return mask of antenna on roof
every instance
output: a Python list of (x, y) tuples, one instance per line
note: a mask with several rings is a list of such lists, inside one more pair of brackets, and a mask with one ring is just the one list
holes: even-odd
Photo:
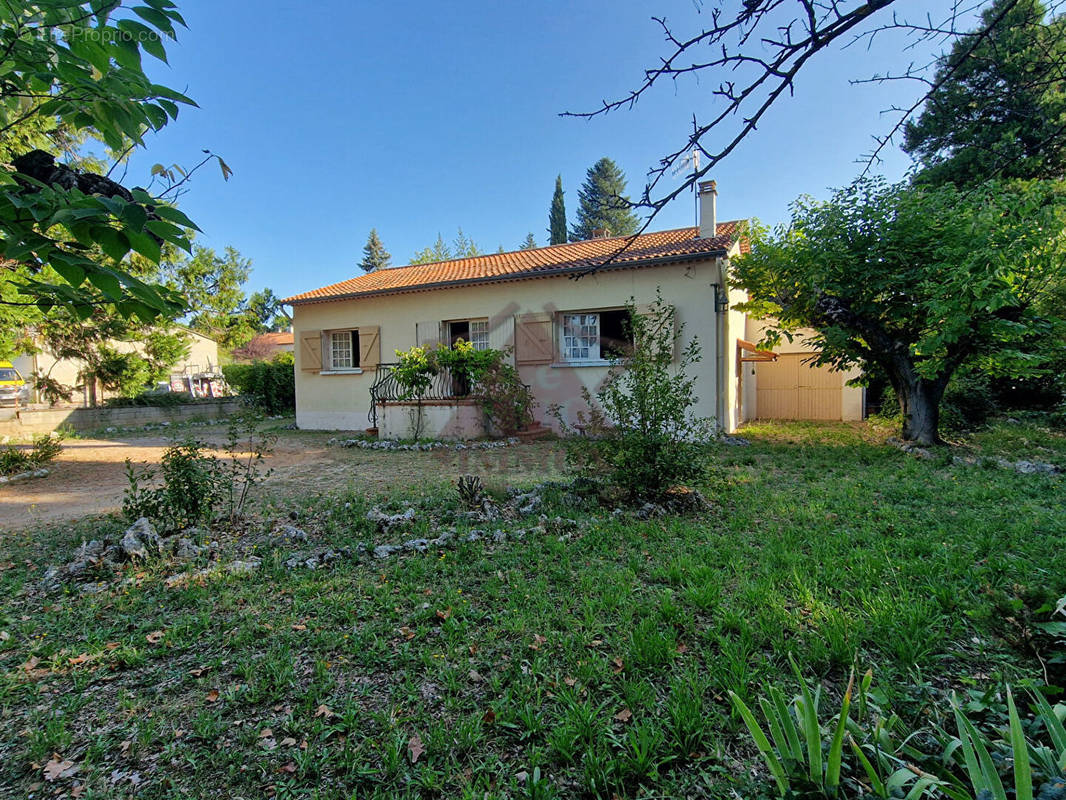
[(694, 224), (697, 228), (700, 224), (699, 209), (699, 195), (696, 182), (700, 164), (700, 153), (698, 148), (694, 147), (691, 152), (685, 155), (683, 159), (677, 163), (671, 173), (676, 176), (691, 166), (693, 178), (692, 188), (694, 200)]

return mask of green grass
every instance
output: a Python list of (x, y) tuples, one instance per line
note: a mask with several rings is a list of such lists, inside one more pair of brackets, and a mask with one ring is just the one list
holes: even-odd
[[(1019, 627), (1029, 611), (1066, 593), (1066, 512), (1062, 478), (921, 461), (882, 444), (883, 433), (864, 426), (793, 424), (751, 428), (752, 447), (726, 447), (711, 455), (728, 478), (710, 491), (718, 509), (702, 518), (617, 519), (556, 494), (547, 513), (579, 518), (584, 527), (569, 539), (552, 533), (500, 544), (463, 544), (459, 549), (291, 572), (268, 550), (260, 573), (167, 589), (163, 579), (179, 567), (133, 569), (99, 595), (37, 596), (34, 581), (84, 536), (123, 526), (113, 519), (7, 536), (0, 551), (0, 630), (10, 634), (0, 645), (0, 796), (28, 796), (53, 752), (76, 763), (88, 797), (126, 797), (136, 774), (138, 798), (224, 796), (325, 798), (404, 797), (480, 798), (773, 796), (773, 785), (750, 777), (760, 760), (730, 708), (728, 690), (749, 701), (770, 681), (792, 686), (786, 655), (793, 653), (806, 674), (839, 688), (851, 667), (872, 668), (889, 702), (916, 725), (950, 688), (987, 687), (1005, 680), (1042, 679), (1041, 666)], [(294, 498), (273, 513), (301, 508), (299, 523), (325, 545), (386, 542), (364, 520), (368, 499), (346, 491), (333, 496)], [(976, 444), (990, 454), (1024, 449), (1007, 427)], [(455, 508), (454, 492), (444, 486), (416, 502)], [(1058, 447), (1024, 428), (1037, 446)], [(414, 736), (425, 752), (412, 759)]]

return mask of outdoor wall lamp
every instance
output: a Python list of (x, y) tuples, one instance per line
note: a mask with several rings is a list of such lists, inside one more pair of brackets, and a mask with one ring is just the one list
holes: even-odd
[(714, 291), (714, 309), (716, 313), (723, 313), (728, 310), (729, 306), (728, 295), (723, 289), (721, 285), (717, 283), (711, 284)]

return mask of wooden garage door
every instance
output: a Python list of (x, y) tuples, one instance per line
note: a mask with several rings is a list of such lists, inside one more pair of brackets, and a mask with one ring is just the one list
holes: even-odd
[(807, 356), (800, 354), (781, 354), (776, 362), (760, 362), (756, 364), (757, 374), (757, 417), (763, 419), (791, 419), (838, 420), (842, 418), (842, 403), (843, 373), (834, 372), (828, 367), (812, 367), (802, 363)]

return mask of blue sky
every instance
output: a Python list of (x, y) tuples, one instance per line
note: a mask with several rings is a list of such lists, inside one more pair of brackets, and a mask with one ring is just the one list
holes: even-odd
[[(249, 291), (269, 285), (280, 297), (352, 277), (369, 229), (375, 226), (397, 265), (442, 234), (451, 240), (459, 226), (485, 250), (515, 249), (529, 231), (546, 244), (547, 213), (556, 175), (561, 173), (571, 220), (586, 168), (606, 154), (627, 172), (631, 193), (638, 194), (649, 166), (682, 143), (693, 113), (705, 118), (714, 107), (709, 77), (664, 86), (631, 109), (589, 121), (558, 117), (563, 110), (587, 110), (636, 86), (644, 68), (666, 49), (653, 15), (664, 15), (678, 31), (693, 31), (709, 18), (690, 0), (547, 3), (467, 2), (368, 3), (325, 0), (311, 4), (225, 0), (184, 0), (178, 4), (190, 26), (170, 48), (170, 65), (155, 69), (156, 79), (188, 92), (200, 105), (149, 141), (149, 149), (134, 160), (128, 179), (142, 182), (152, 162), (194, 164), (204, 147), (222, 155), (235, 172), (227, 183), (213, 166), (197, 174), (181, 206), (205, 231), (198, 241), (218, 249), (231, 244), (254, 262)], [(825, 53), (800, 77), (794, 97), (779, 105), (754, 135), (716, 171), (721, 218), (756, 217), (771, 223), (786, 219), (788, 203), (803, 192), (820, 196), (858, 174), (857, 158), (870, 150), (873, 136), (891, 125), (884, 109), (912, 99), (914, 87), (900, 84), (852, 86), (847, 81), (924, 58), (923, 50), (901, 53), (903, 39), (884, 38), (872, 50), (863, 45)], [(692, 200), (687, 196), (663, 210), (651, 228), (662, 229), (693, 224)], [(892, 149), (880, 170), (898, 178), (911, 163), (904, 154)], [(922, 15), (930, 4), (899, 0), (897, 12)]]

